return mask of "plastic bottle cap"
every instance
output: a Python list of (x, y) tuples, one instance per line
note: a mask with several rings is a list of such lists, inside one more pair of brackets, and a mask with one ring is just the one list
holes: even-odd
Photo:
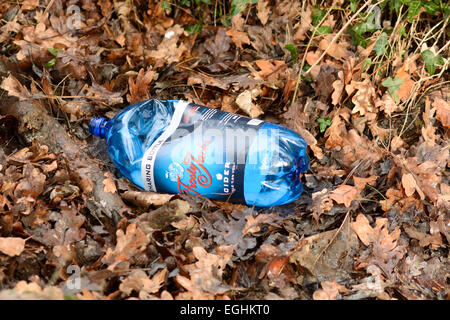
[(109, 128), (108, 123), (109, 125), (109, 121), (102, 117), (98, 118), (93, 118), (90, 120), (89, 127), (89, 132), (101, 138), (105, 138), (108, 127)]

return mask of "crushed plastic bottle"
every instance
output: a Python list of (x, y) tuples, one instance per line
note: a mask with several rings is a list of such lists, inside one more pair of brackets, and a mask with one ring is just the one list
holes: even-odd
[(286, 204), (298, 198), (303, 190), (299, 175), (309, 169), (309, 160), (306, 154), (307, 145), (303, 138), (296, 133), (282, 126), (179, 100), (165, 100), (151, 99), (130, 106), (121, 111), (110, 121), (103, 118), (94, 118), (90, 121), (89, 130), (92, 134), (105, 139), (110, 157), (114, 164), (124, 176), (142, 189), (155, 192), (195, 194), (218, 200), (222, 200), (264, 207)]

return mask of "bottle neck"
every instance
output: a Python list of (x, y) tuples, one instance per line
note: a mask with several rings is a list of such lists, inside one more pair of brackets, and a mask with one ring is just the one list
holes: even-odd
[(106, 119), (102, 117), (98, 118), (92, 118), (89, 124), (89, 132), (103, 139), (105, 139), (107, 133), (110, 126), (110, 122)]

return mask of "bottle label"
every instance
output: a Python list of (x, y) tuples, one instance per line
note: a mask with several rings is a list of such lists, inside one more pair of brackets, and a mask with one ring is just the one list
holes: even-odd
[(224, 200), (229, 199), (235, 202), (244, 202), (244, 173), (248, 150), (255, 138), (258, 130), (264, 123), (263, 121), (221, 111), (182, 101), (175, 101), (174, 106), (174, 111), (171, 122), (165, 131), (152, 144), (145, 152), (142, 162), (142, 176), (144, 184), (146, 190), (157, 192), (194, 194), (206, 196), (210, 198)]

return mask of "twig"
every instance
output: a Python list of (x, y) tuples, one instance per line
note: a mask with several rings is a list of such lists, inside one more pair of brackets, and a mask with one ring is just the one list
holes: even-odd
[[(340, 36), (343, 32), (360, 13), (371, 3), (371, 1), (367, 1), (346, 23), (333, 38), (326, 49), (315, 63), (304, 73), (303, 74), (301, 69), (299, 70), (299, 74), (296, 85), (292, 102), (294, 104), (298, 89), (301, 78), (302, 75), (306, 76), (313, 68), (314, 67), (320, 63), (321, 61), (328, 52), (331, 47), (334, 43)], [(378, 1), (374, 6), (378, 5), (379, 4), (384, 1)]]
[(341, 225), (337, 231), (335, 233), (330, 241), (324, 249), (320, 252), (318, 256), (315, 260), (312, 266), (313, 267), (315, 266), (318, 261), (326, 251), (331, 245), (334, 241), (342, 229), (345, 223), (348, 218), (350, 211), (351, 210), (348, 210), (344, 219)]

